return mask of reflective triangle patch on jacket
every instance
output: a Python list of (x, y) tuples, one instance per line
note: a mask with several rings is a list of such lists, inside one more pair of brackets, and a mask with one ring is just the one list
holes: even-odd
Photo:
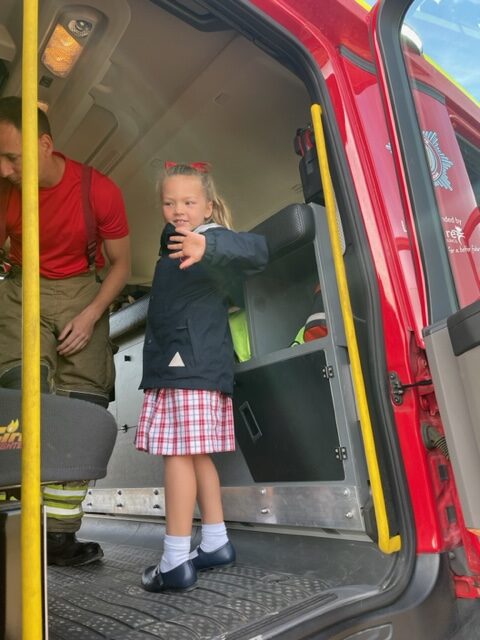
[(180, 352), (176, 352), (169, 364), (168, 366), (171, 367), (185, 367), (185, 365), (179, 353)]

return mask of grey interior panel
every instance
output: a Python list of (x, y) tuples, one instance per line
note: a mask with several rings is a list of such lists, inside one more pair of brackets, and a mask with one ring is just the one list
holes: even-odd
[(480, 453), (480, 397), (479, 388), (480, 366), (480, 299), (457, 312), (446, 320), (453, 351), (456, 357), (464, 390), (476, 441), (477, 449)]
[(480, 369), (480, 346), (456, 358), (450, 336), (446, 320), (424, 329), (426, 349), (446, 438), (464, 515), (466, 526), (475, 529), (480, 528), (480, 407), (478, 400), (478, 373)]
[[(304, 483), (317, 482), (319, 491), (330, 483), (343, 483), (350, 488), (354, 485), (360, 511), (369, 494), (362, 443), (360, 437), (348, 361), (330, 243), (324, 208), (318, 205), (296, 204), (281, 210), (253, 230), (266, 236), (270, 251), (270, 262), (265, 271), (245, 280), (244, 295), (252, 353), (251, 359), (237, 365), (234, 398), (236, 433), (244, 457), (255, 481), (266, 483)], [(293, 346), (294, 340), (310, 314), (316, 285), (320, 285), (329, 333), (321, 339)], [(345, 520), (342, 513), (342, 521), (332, 525), (342, 529)]]
[(455, 355), (459, 356), (466, 352), (471, 350), (480, 345), (480, 300), (477, 301), (461, 309), (456, 313), (451, 315), (447, 320), (447, 325), (453, 349)]

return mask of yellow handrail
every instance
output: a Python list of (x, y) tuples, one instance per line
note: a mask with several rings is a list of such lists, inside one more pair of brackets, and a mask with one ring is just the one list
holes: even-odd
[(43, 636), (41, 551), (41, 523), (40, 456), (40, 316), (39, 293), (39, 241), (38, 218), (38, 123), (37, 110), (38, 0), (23, 0), (22, 112), (22, 226), (23, 320), (22, 335), (23, 343), (22, 394), (22, 428), (23, 432), (21, 530), (22, 580), (22, 640), (40, 640)]
[(378, 545), (381, 551), (388, 554), (399, 551), (401, 547), (401, 539), (399, 535), (390, 536), (389, 526), (371, 421), (370, 417), (352, 312), (345, 267), (339, 238), (340, 234), (336, 214), (336, 208), (333, 187), (329, 167), (322, 121), (321, 118), (322, 110), (320, 105), (314, 103), (311, 107), (311, 112), (325, 201), (327, 219), (341, 308), (352, 372), (353, 383), (365, 452), (378, 533)]

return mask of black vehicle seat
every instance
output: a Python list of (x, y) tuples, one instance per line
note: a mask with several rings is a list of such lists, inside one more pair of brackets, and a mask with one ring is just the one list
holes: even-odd
[[(86, 401), (42, 393), (41, 400), (41, 483), (104, 478), (116, 438), (117, 430), (115, 419), (109, 412), (98, 405)], [(19, 638), (21, 634), (21, 564), (20, 531), (21, 501), (0, 501), (0, 638)], [(21, 482), (22, 423), (21, 418), (21, 390), (0, 389), (0, 490), (19, 486)]]
[[(41, 482), (70, 481), (101, 478), (105, 476), (108, 462), (116, 439), (117, 429), (114, 417), (106, 410), (95, 404), (80, 400), (49, 394), (41, 394)], [(21, 440), (22, 436), (21, 413), (21, 390), (0, 389), (0, 488), (21, 485)]]

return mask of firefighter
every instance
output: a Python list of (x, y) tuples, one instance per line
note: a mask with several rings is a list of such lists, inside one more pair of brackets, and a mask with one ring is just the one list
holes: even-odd
[[(120, 190), (109, 178), (54, 151), (49, 122), (45, 113), (38, 108), (40, 273), (41, 375), (42, 390), (78, 398), (107, 407), (114, 382), (113, 354), (109, 338), (108, 307), (123, 288), (130, 273), (130, 247), (125, 209)], [(0, 98), (0, 249), (9, 238), (10, 246), (8, 265), (2, 272), (8, 276), (0, 282), (0, 387), (21, 388), (22, 241), (21, 204), (22, 170), (21, 99), (17, 97)], [(76, 534), (81, 524), (83, 500), (89, 483), (87, 479), (82, 482), (50, 485), (44, 488), (44, 500), (47, 516), (47, 555), (49, 564), (80, 565), (95, 561), (104, 555), (98, 543), (77, 541)], [(105, 266), (102, 244), (110, 265), (103, 282), (99, 283), (95, 271)]]

